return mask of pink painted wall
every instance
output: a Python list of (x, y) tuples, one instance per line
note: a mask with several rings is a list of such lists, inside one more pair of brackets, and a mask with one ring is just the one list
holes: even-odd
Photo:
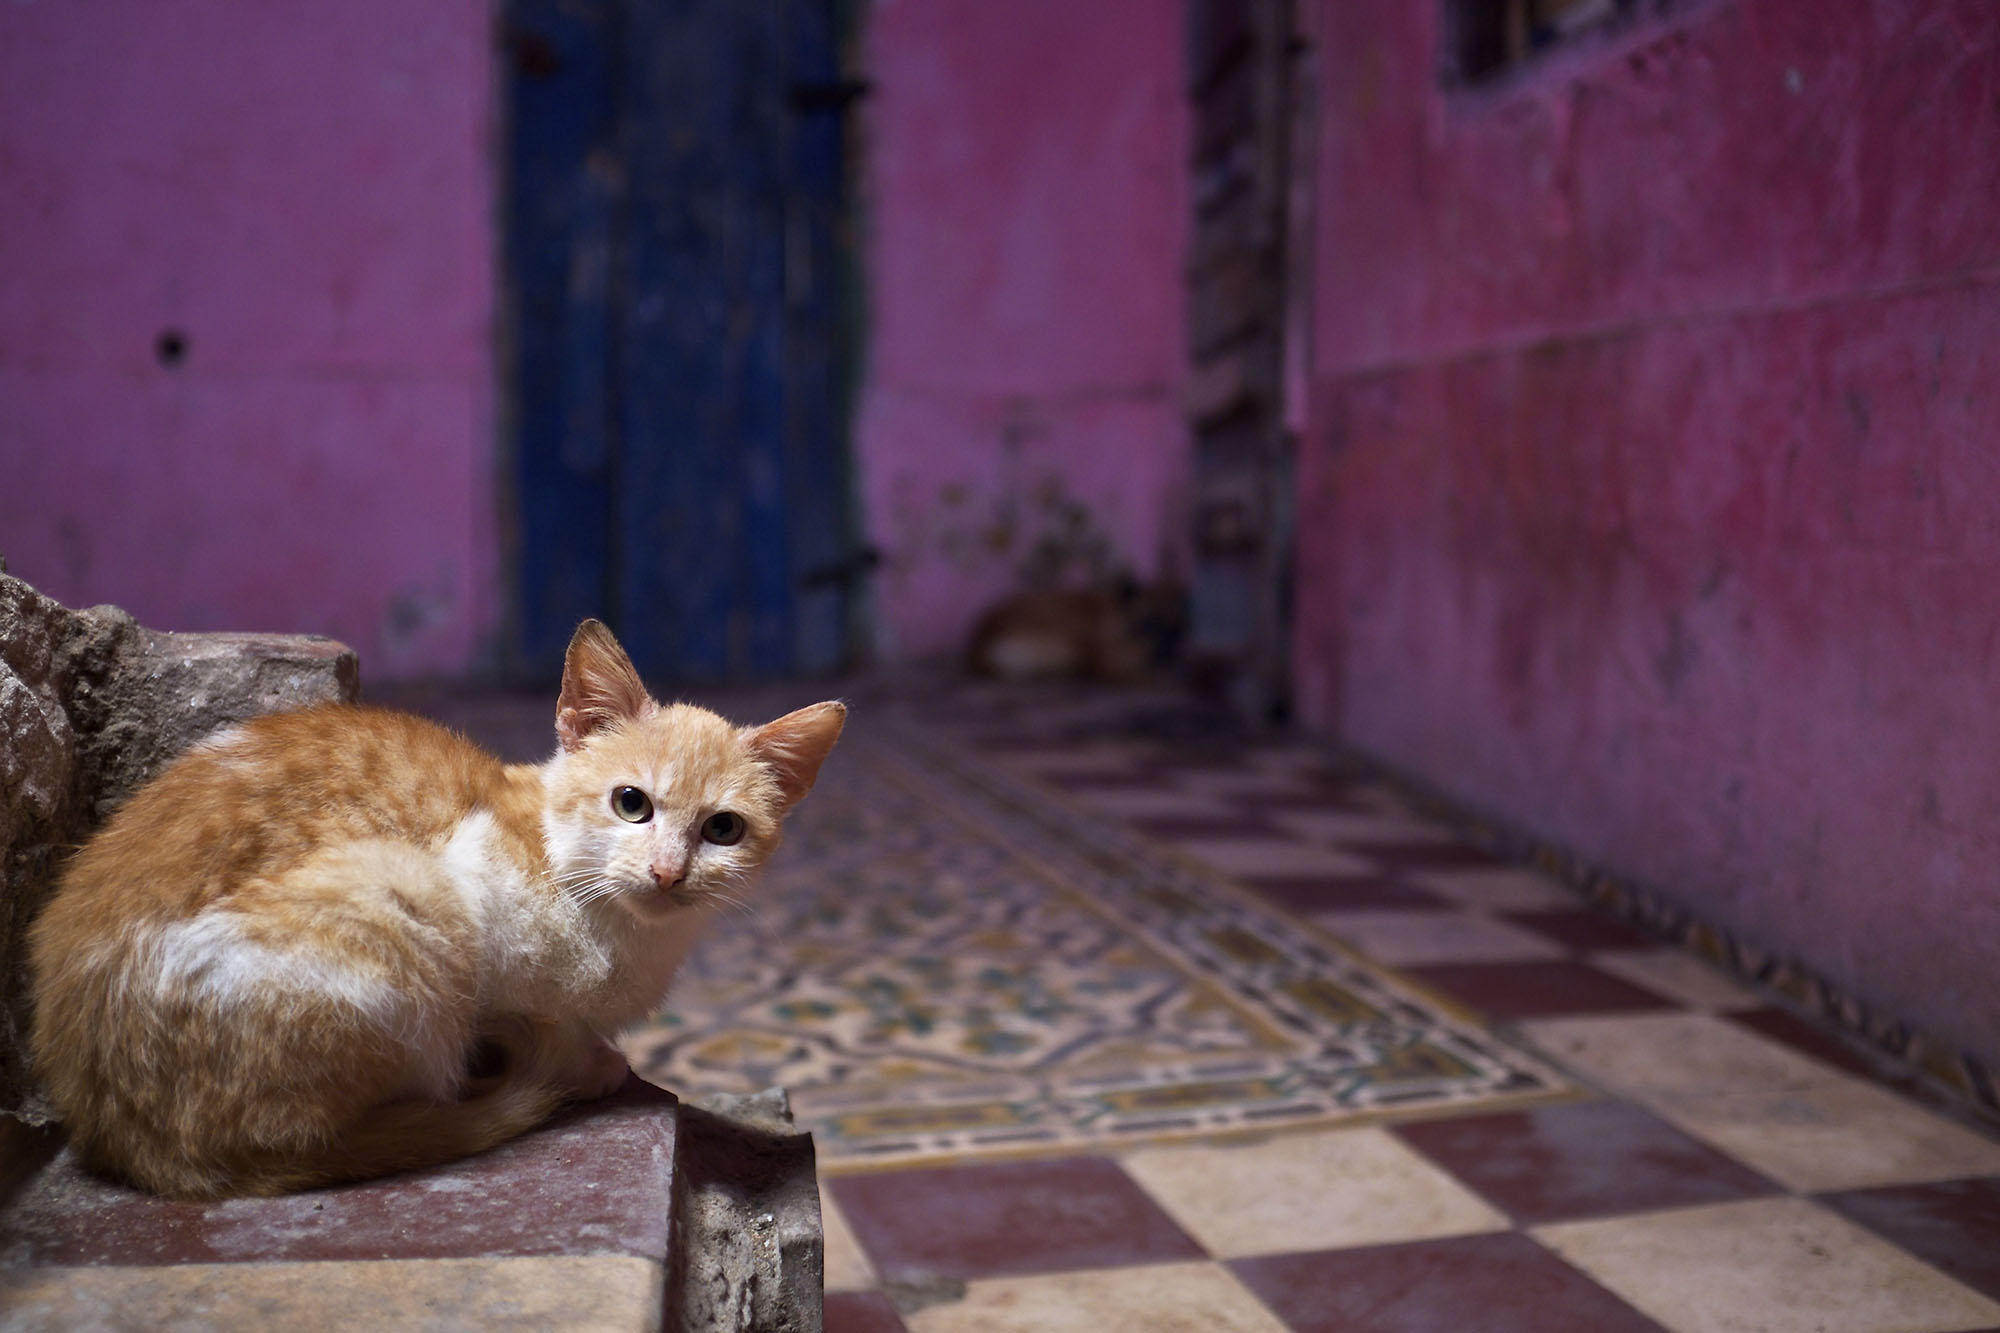
[(958, 652), (980, 607), (1012, 587), (1015, 567), (1044, 527), (1037, 494), (1052, 488), (1084, 504), (1113, 549), (1141, 574), (1154, 573), (1162, 550), (1180, 543), (1189, 453), (1179, 400), (1186, 358), (1182, 269), (1190, 212), (1181, 5), (1144, 0), (1080, 5), (1054, 0), (876, 0), (866, 15), (865, 62), (874, 89), (867, 106), (866, 258), (871, 330), (855, 443), (866, 531), (885, 557), (874, 588), (881, 647), (892, 658)]
[(2000, 6), (1982, 0), (1715, 0), (1632, 41), (1565, 59), (1496, 94), (1440, 92), (1438, 3), (1326, 0), (1310, 8), (1323, 73), (1311, 425), (1302, 454), (1298, 682), (1310, 719), (1606, 866), (1652, 882), (1754, 941), (1794, 953), (1855, 994), (1994, 1060), (2000, 1053), (2000, 232)]
[[(493, 73), (487, 0), (229, 3), (224, 0), (48, 0), (0, 6), (0, 415), (0, 547), (15, 572), (69, 603), (117, 602), (160, 629), (252, 628), (333, 634), (359, 648), (367, 677), (462, 671), (480, 655), (498, 619), (493, 450), (494, 225), (489, 130)], [(188, 356), (177, 369), (155, 360), (155, 338), (167, 328), (185, 331)]]

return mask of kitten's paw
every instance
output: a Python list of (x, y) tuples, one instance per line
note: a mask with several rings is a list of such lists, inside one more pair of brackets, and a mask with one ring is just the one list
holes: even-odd
[(600, 1040), (594, 1040), (577, 1052), (566, 1077), (567, 1089), (572, 1097), (578, 1100), (594, 1100), (610, 1095), (623, 1085), (631, 1071), (625, 1055), (615, 1047)]

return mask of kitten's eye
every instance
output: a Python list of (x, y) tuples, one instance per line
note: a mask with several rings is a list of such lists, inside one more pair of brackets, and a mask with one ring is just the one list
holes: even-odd
[(721, 811), (709, 817), (702, 826), (702, 836), (708, 842), (724, 846), (733, 845), (741, 841), (747, 830), (747, 824), (743, 817), (733, 811)]
[(629, 822), (640, 823), (648, 821), (655, 811), (650, 799), (642, 790), (629, 786), (616, 788), (612, 794), (612, 804), (614, 811), (620, 818)]

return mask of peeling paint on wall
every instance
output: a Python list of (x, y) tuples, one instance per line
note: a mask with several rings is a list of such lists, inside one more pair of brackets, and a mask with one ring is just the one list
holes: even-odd
[(869, 259), (872, 338), (855, 439), (868, 537), (884, 553), (874, 597), (881, 651), (890, 658), (956, 654), (980, 609), (1047, 565), (1113, 563), (1149, 577), (1183, 538), (1188, 446), (1180, 401), (1186, 324), (1182, 272), (1189, 212), (1179, 7), (1124, 2), (1082, 7), (1041, 0), (1003, 6), (939, 0), (876, 7), (867, 22)]
[(933, 492), (902, 494), (894, 514), (896, 558), (891, 570), (934, 561), (983, 584), (1001, 577), (1010, 589), (1101, 586), (1134, 572), (1090, 500), (1074, 494), (1057, 460), (1024, 458), (1024, 445), (1041, 437), (1044, 429), (1029, 404), (1011, 403), (1001, 432), (998, 475), (984, 484), (962, 481), (944, 482)]

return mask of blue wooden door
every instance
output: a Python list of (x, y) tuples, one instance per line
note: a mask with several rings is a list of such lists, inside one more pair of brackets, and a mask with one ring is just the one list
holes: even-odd
[(649, 677), (708, 680), (824, 672), (845, 665), (856, 609), (847, 453), (847, 251), (842, 213), (844, 112), (850, 89), (840, 80), (838, 0), (511, 0), (504, 29), (509, 88), (506, 205), (511, 421), (516, 498), (511, 544), (518, 666), (539, 675), (555, 664), (578, 618), (608, 619)]

